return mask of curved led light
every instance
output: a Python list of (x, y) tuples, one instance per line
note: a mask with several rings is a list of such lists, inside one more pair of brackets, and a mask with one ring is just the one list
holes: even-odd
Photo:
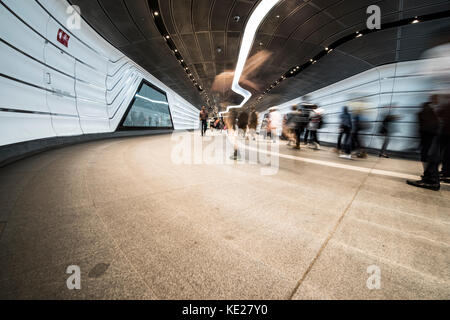
[(220, 112), (220, 115), (227, 113), (230, 109), (235, 108), (240, 108), (251, 98), (252, 94), (248, 91), (242, 88), (239, 84), (240, 79), (246, 62), (255, 38), (256, 32), (260, 25), (262, 21), (269, 12), (280, 0), (262, 0), (250, 17), (246, 25), (239, 54), (238, 60), (234, 75), (232, 86), (232, 90), (240, 95), (244, 97), (244, 98), (240, 105), (234, 106), (229, 106), (225, 112)]
[(142, 96), (138, 94), (136, 94), (135, 97), (139, 98), (146, 101), (153, 103), (158, 104), (168, 105), (168, 102), (153, 100), (149, 98)]

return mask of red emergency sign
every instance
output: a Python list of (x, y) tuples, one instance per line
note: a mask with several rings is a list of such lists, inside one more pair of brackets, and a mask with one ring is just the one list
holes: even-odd
[(57, 40), (66, 47), (68, 47), (68, 45), (70, 37), (68, 34), (61, 29), (59, 29), (58, 32), (57, 36)]

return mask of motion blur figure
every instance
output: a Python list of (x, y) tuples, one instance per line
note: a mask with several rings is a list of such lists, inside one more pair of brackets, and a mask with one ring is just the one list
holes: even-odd
[(390, 141), (390, 134), (391, 136), (393, 130), (392, 129), (393, 123), (399, 118), (395, 116), (389, 114), (384, 117), (380, 130), (380, 133), (384, 138), (383, 144), (381, 149), (380, 150), (379, 157), (388, 158), (390, 157), (386, 153), (388, 145)]
[(239, 131), (239, 135), (241, 135), (244, 137), (245, 137), (247, 129), (248, 122), (249, 116), (247, 111), (246, 110), (242, 110), (239, 114), (238, 119), (238, 123), (237, 123)]
[(342, 112), (341, 116), (340, 133), (338, 137), (337, 146), (338, 152), (343, 150), (344, 154), (340, 155), (340, 158), (351, 159), (351, 147), (352, 141), (351, 143), (352, 122), (351, 115), (349, 111), (347, 106), (344, 106)]
[(280, 135), (281, 134), (282, 120), (280, 112), (274, 107), (273, 106), (270, 110), (269, 116), (268, 131), (270, 131), (271, 138), (274, 143), (275, 143), (277, 139)]
[(233, 153), (230, 158), (233, 160), (239, 160), (240, 158), (237, 141), (236, 129), (238, 113), (235, 109), (233, 109), (228, 113), (228, 117), (226, 118), (227, 134), (231, 138), (233, 145), (234, 150)]
[(442, 101), (439, 106), (437, 111), (438, 117), (440, 121), (441, 126), (440, 139), (441, 157), (442, 167), (440, 174), (440, 181), (447, 183), (450, 183), (450, 94), (442, 95)]
[(206, 132), (207, 128), (207, 124), (208, 114), (205, 106), (202, 106), (202, 108), (199, 115), (199, 119), (201, 122), (201, 134), (203, 137)]
[(310, 112), (309, 117), (309, 121), (307, 129), (309, 133), (310, 139), (310, 147), (314, 149), (319, 150), (320, 146), (317, 135), (317, 131), (319, 128), (322, 118), (322, 111), (317, 105), (313, 105)]
[(440, 131), (439, 120), (435, 111), (437, 99), (436, 95), (431, 97), (431, 102), (424, 103), (422, 109), (418, 115), (420, 139), (421, 139), (421, 158), (424, 168), (424, 173), (421, 180), (415, 181), (411, 180), (407, 180), (407, 183), (414, 186), (438, 191), (440, 189), (440, 185), (438, 168), (440, 161), (440, 155), (439, 151), (440, 147), (439, 142), (439, 133)]
[(301, 116), (302, 112), (298, 109), (297, 105), (295, 105), (291, 107), (292, 111), (287, 114), (287, 125), (290, 130), (290, 140), (292, 137), (295, 141), (295, 149), (300, 149), (300, 143), (301, 135), (304, 129), (304, 127), (302, 124), (302, 120)]
[(354, 150), (356, 150), (357, 157), (362, 158), (366, 158), (367, 154), (360, 135), (360, 131), (364, 130), (365, 128), (365, 123), (363, 122), (362, 115), (362, 109), (358, 109), (354, 111), (354, 113), (352, 127), (352, 146)]
[(256, 140), (255, 136), (257, 127), (258, 125), (258, 113), (257, 113), (255, 108), (253, 106), (251, 109), (251, 114), (250, 112), (248, 124), (249, 132), (250, 137), (254, 140)]

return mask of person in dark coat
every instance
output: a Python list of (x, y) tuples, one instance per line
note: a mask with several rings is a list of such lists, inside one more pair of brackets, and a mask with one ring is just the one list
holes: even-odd
[[(416, 181), (414, 180), (407, 180), (407, 184), (436, 191), (440, 189), (439, 173), (438, 169), (440, 161), (440, 157), (439, 134), (440, 130), (439, 125), (439, 120), (434, 109), (434, 105), (430, 102), (428, 102), (423, 104), (422, 110), (418, 113), (419, 127), (419, 131), (421, 143), (421, 158), (424, 168), (424, 173), (421, 180)], [(436, 98), (433, 96), (432, 101)]]
[(441, 97), (446, 100), (441, 104), (437, 111), (437, 115), (440, 121), (441, 126), (440, 137), (440, 142), (441, 156), (442, 168), (440, 174), (440, 180), (443, 182), (450, 183), (450, 110), (449, 95)]
[(384, 137), (384, 141), (381, 149), (380, 150), (379, 157), (389, 158), (389, 157), (386, 152), (390, 139), (390, 138), (392, 123), (396, 121), (397, 117), (393, 115), (389, 114), (384, 117), (380, 130), (380, 134)]
[(292, 111), (287, 114), (287, 125), (289, 128), (292, 136), (294, 136), (295, 142), (295, 149), (300, 149), (300, 145), (301, 135), (305, 128), (304, 123), (302, 117), (302, 111), (298, 109), (297, 105), (295, 105), (291, 107)]
[(342, 112), (341, 116), (340, 133), (338, 138), (337, 147), (338, 150), (343, 150), (345, 154), (341, 155), (342, 158), (351, 159), (351, 149), (352, 145), (351, 141), (352, 123), (352, 118), (347, 106), (344, 106)]
[(208, 114), (205, 106), (202, 106), (202, 108), (199, 114), (199, 119), (201, 122), (201, 134), (203, 137), (206, 132), (207, 128), (207, 124)]

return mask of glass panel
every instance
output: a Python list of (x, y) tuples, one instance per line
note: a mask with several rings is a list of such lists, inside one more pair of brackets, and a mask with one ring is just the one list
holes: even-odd
[(141, 88), (135, 96), (135, 99), (122, 126), (125, 127), (154, 128), (168, 127), (172, 128), (172, 123), (170, 114), (168, 101), (166, 95), (144, 83)]

